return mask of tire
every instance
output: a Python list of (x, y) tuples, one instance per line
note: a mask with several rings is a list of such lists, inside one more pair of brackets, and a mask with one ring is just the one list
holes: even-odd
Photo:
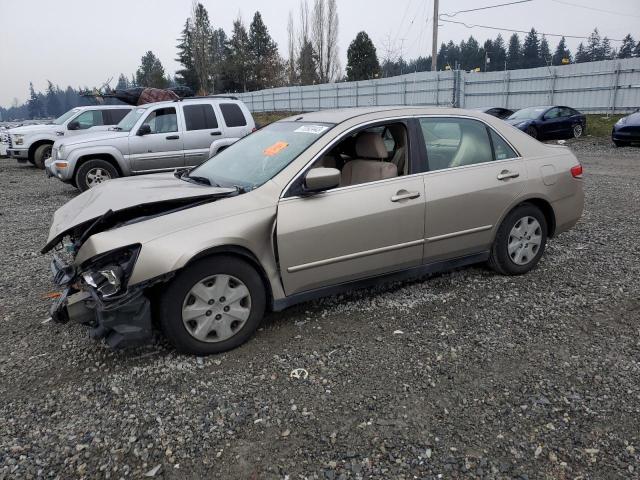
[(581, 124), (577, 124), (572, 127), (572, 132), (573, 138), (579, 138), (583, 135), (584, 131), (584, 129)]
[(33, 165), (40, 169), (44, 169), (44, 164), (45, 160), (51, 156), (52, 144), (43, 144), (36, 148), (33, 158)]
[(76, 187), (83, 192), (105, 181), (119, 177), (118, 171), (116, 169), (112, 164), (104, 160), (98, 159), (93, 159), (81, 164), (77, 170), (74, 177)]
[[(263, 317), (266, 305), (266, 297), (265, 288), (260, 276), (250, 264), (239, 258), (223, 255), (204, 258), (180, 271), (172, 280), (161, 295), (159, 314), (160, 325), (167, 338), (180, 352), (198, 355), (205, 355), (219, 353), (233, 349), (246, 342), (257, 329)], [(224, 296), (218, 297), (224, 291), (239, 299), (229, 301)], [(234, 308), (235, 314), (224, 313)], [(184, 313), (193, 318), (185, 318)], [(194, 289), (199, 293), (193, 295)]]
[[(528, 272), (536, 266), (544, 252), (548, 234), (548, 228), (546, 220), (541, 210), (532, 204), (524, 203), (510, 212), (503, 221), (499, 228), (490, 253), (489, 266), (498, 273), (505, 275), (520, 275)], [(539, 237), (539, 243), (535, 242)], [(519, 233), (522, 237), (518, 237)]]
[(629, 146), (629, 143), (627, 142), (615, 140), (613, 140), (614, 145), (619, 148), (621, 147), (625, 147)]
[(532, 126), (529, 126), (526, 130), (526, 132), (527, 134), (535, 139), (538, 139), (538, 132), (536, 128)]
[(35, 160), (32, 158), (28, 158), (28, 162), (35, 166)]

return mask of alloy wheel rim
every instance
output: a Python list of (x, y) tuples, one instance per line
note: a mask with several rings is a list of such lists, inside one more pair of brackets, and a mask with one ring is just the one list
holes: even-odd
[(52, 146), (48, 146), (48, 147), (44, 149), (44, 152), (42, 158), (45, 159), (50, 158), (51, 156), (52, 150)]
[(509, 235), (507, 248), (510, 259), (517, 265), (527, 265), (535, 258), (540, 249), (542, 242), (542, 231), (540, 223), (534, 217), (526, 216), (516, 221)]
[(88, 171), (86, 175), (86, 182), (90, 189), (97, 185), (111, 179), (110, 173), (106, 170), (100, 167), (96, 167)]
[(212, 343), (220, 342), (230, 339), (240, 331), (246, 323), (251, 313), (251, 295), (246, 285), (236, 277), (224, 274), (217, 274), (198, 281), (185, 296), (182, 307), (182, 320), (186, 330), (195, 339), (203, 342)]
[(577, 138), (581, 136), (582, 134), (582, 126), (580, 125), (575, 125), (574, 128), (574, 137)]

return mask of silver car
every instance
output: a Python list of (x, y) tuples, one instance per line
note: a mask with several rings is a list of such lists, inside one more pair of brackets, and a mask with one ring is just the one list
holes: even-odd
[(415, 277), (486, 261), (497, 272), (508, 275), (528, 273), (540, 260), (548, 238), (566, 231), (578, 221), (583, 209), (582, 167), (568, 148), (543, 144), (496, 118), (476, 111), (410, 107), (379, 107), (326, 111), (296, 115), (270, 125), (240, 141), (198, 167), (167, 174), (133, 177), (107, 182), (74, 198), (56, 212), (44, 252), (57, 248), (61, 253), (51, 261), (55, 282), (65, 290), (52, 307), (52, 317), (59, 322), (73, 318), (91, 326), (91, 334), (117, 348), (149, 339), (154, 319), (171, 342), (181, 351), (209, 355), (239, 346), (253, 334), (267, 310), (278, 311), (299, 302), (392, 279)]

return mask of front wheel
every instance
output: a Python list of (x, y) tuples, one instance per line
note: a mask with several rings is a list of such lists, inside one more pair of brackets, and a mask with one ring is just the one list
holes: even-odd
[(532, 126), (530, 126), (526, 129), (526, 133), (530, 136), (536, 139), (538, 139), (538, 132), (536, 128)]
[(44, 169), (44, 164), (45, 160), (51, 156), (52, 148), (52, 144), (45, 144), (40, 146), (34, 151), (33, 162), (34, 166), (40, 169)]
[(533, 205), (525, 203), (512, 210), (503, 221), (499, 228), (490, 254), (489, 265), (496, 271), (504, 275), (516, 275), (526, 273), (535, 267), (539, 261), (544, 251), (547, 239), (548, 229), (546, 220), (540, 209)]
[(235, 348), (247, 341), (258, 327), (264, 314), (266, 303), (265, 289), (260, 276), (250, 264), (238, 258), (230, 256), (216, 256), (203, 259), (187, 267), (175, 276), (162, 294), (159, 311), (161, 327), (169, 341), (181, 352), (199, 355), (219, 353)]
[(78, 189), (79, 189), (83, 192), (104, 182), (119, 177), (118, 172), (114, 166), (105, 160), (97, 159), (89, 160), (82, 164), (77, 170), (75, 176), (75, 183)]

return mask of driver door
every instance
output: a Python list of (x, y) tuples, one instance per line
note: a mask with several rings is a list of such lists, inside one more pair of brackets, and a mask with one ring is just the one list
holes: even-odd
[[(277, 217), (277, 240), (280, 270), (286, 295), (293, 294), (387, 273), (421, 265), (423, 252), (425, 217), (424, 185), (422, 175), (402, 175), (396, 177), (339, 187), (309, 196), (286, 196), (280, 200)], [(407, 155), (411, 162), (411, 150)]]
[(149, 125), (151, 132), (141, 136), (137, 134), (137, 130), (132, 130), (129, 140), (130, 156), (134, 172), (148, 172), (171, 169), (184, 166), (183, 140), (181, 136), (181, 125), (174, 106), (157, 108), (149, 113), (141, 125)]

